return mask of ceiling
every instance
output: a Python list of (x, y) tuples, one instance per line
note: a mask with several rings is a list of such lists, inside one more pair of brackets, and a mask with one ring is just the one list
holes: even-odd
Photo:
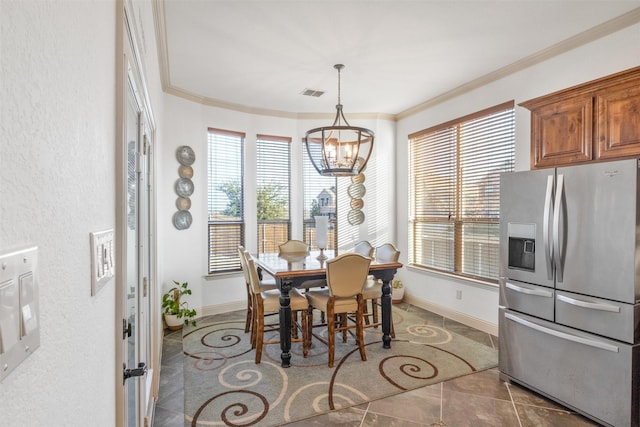
[[(465, 0), (170, 0), (158, 0), (157, 9), (161, 72), (165, 91), (213, 105), (261, 114), (283, 115), (334, 114), (338, 96), (338, 74), (333, 65), (339, 63), (346, 65), (341, 74), (341, 99), (347, 119), (352, 112), (401, 117), (424, 106), (490, 81), (640, 21), (640, 1), (594, 0)], [(302, 95), (306, 89), (326, 92), (320, 97)]]

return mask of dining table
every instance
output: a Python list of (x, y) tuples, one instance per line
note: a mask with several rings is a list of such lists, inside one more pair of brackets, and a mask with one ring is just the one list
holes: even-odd
[[(274, 278), (280, 291), (279, 325), (281, 356), (281, 366), (286, 368), (291, 366), (291, 324), (292, 320), (289, 293), (294, 287), (303, 289), (313, 287), (326, 286), (326, 267), (327, 261), (337, 256), (337, 252), (332, 250), (314, 251), (282, 254), (276, 253), (263, 253), (253, 254), (259, 274), (268, 274)], [(391, 282), (398, 269), (404, 266), (399, 262), (378, 262), (373, 258), (369, 268), (369, 274), (382, 281), (381, 302), (382, 320), (382, 346), (386, 349), (391, 349), (391, 321), (392, 311)]]

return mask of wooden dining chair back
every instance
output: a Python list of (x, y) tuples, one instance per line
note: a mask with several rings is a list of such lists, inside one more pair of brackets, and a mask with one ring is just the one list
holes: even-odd
[[(251, 337), (252, 347), (255, 348), (255, 363), (260, 364), (264, 345), (280, 343), (279, 339), (273, 340), (265, 340), (265, 334), (278, 331), (280, 326), (279, 323), (275, 323), (265, 324), (265, 317), (272, 314), (279, 313), (280, 307), (280, 291), (276, 289), (272, 290), (261, 290), (258, 273), (253, 259), (249, 253), (245, 251), (243, 254), (247, 267), (253, 298), (253, 309), (254, 311), (252, 333)], [(309, 341), (306, 335), (306, 317), (308, 309), (308, 304), (306, 298), (295, 288), (290, 290), (290, 307), (292, 312), (301, 313), (301, 324), (293, 324), (292, 328), (301, 329), (302, 335), (300, 339), (296, 333), (291, 342), (301, 342), (303, 345), (303, 357), (307, 356), (308, 350), (306, 345)], [(279, 338), (279, 334), (275, 335)]]
[(284, 243), (279, 245), (279, 254), (302, 253), (309, 252), (309, 246), (305, 242), (298, 240), (289, 240)]
[[(363, 305), (362, 292), (368, 273), (371, 259), (355, 253), (346, 253), (328, 261), (327, 261), (326, 273), (328, 289), (320, 290), (309, 290), (305, 295), (309, 303), (309, 312), (307, 316), (307, 336), (309, 340), (308, 348), (313, 335), (313, 310), (317, 309), (326, 314), (326, 320), (328, 335), (326, 340), (318, 336), (315, 337), (328, 344), (328, 366), (333, 368), (335, 356), (335, 334), (341, 332), (345, 342), (347, 331), (356, 329), (355, 335), (362, 361), (366, 361), (366, 354), (364, 345), (363, 322)], [(355, 320), (355, 325), (349, 324), (349, 317)]]
[[(380, 305), (379, 301), (382, 293), (382, 281), (369, 278), (363, 291), (363, 297), (365, 306), (364, 311), (364, 319), (366, 328), (372, 327), (377, 329), (381, 324), (381, 317), (379, 311)], [(392, 243), (387, 243), (380, 246), (375, 249), (376, 258), (376, 262), (381, 263), (390, 263), (399, 261), (400, 252)], [(392, 338), (395, 338), (395, 332), (393, 324), (393, 318), (391, 318), (391, 329), (390, 334)]]
[[(253, 323), (253, 292), (251, 288), (249, 273), (248, 267), (246, 263), (246, 258), (244, 252), (247, 250), (242, 246), (238, 246), (239, 257), (246, 286), (247, 296), (247, 312), (245, 326), (245, 333), (250, 331)], [(260, 280), (260, 290), (262, 291), (278, 289), (274, 279), (262, 280), (259, 276)]]
[(247, 297), (247, 310), (244, 333), (250, 332), (253, 320), (253, 292), (251, 288), (251, 284), (245, 255), (244, 254), (246, 249), (242, 246), (238, 246), (238, 251), (241, 267), (243, 274), (246, 287)]
[(371, 244), (370, 242), (366, 241), (362, 241), (357, 243), (354, 247), (354, 252), (369, 258), (373, 258), (375, 249)]
[(400, 256), (400, 252), (394, 245), (390, 243), (386, 243), (376, 248), (376, 259), (378, 262), (385, 263), (398, 262)]

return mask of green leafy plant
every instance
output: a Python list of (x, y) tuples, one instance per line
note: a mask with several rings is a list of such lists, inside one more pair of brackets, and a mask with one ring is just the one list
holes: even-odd
[(191, 295), (192, 291), (189, 288), (188, 282), (181, 283), (174, 280), (175, 287), (171, 288), (163, 295), (162, 304), (163, 313), (169, 315), (175, 315), (179, 319), (184, 318), (184, 324), (195, 326), (197, 322), (193, 319), (196, 315), (196, 309), (190, 309), (186, 301), (181, 302), (181, 297), (184, 295)]
[(403, 286), (403, 285), (402, 281), (398, 279), (393, 279), (391, 283), (392, 288), (396, 289), (398, 288), (402, 288)]

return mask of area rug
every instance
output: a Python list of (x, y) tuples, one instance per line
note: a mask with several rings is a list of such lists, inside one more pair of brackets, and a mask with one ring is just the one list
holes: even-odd
[[(301, 344), (293, 342), (291, 368), (280, 367), (280, 345), (267, 345), (264, 349), (261, 363), (256, 366), (248, 332), (244, 333), (244, 311), (209, 317), (194, 327), (185, 330), (183, 338), (184, 366), (185, 425), (198, 426), (276, 426), (374, 400), (497, 366), (498, 354), (494, 348), (484, 345), (428, 321), (421, 310), (407, 311), (393, 306), (393, 312), (396, 337), (391, 344), (391, 349), (383, 349), (380, 329), (367, 328), (365, 335), (367, 361), (362, 361), (357, 346), (351, 337), (345, 344), (337, 337), (335, 365), (332, 369), (327, 367), (327, 347), (317, 339), (307, 358), (303, 358)], [(313, 331), (326, 335), (326, 328)]]

